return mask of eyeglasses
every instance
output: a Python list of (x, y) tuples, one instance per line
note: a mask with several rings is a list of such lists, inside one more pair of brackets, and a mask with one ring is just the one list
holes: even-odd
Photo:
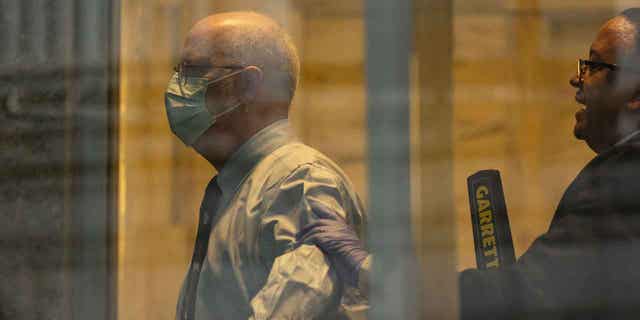
[(233, 71), (243, 69), (247, 66), (239, 65), (224, 65), (218, 66), (207, 64), (193, 64), (179, 63), (172, 69), (177, 73), (180, 90), (183, 90), (183, 86), (187, 83), (187, 78), (198, 78), (202, 79), (206, 81), (205, 85), (218, 80), (225, 77), (224, 75), (216, 79), (210, 79), (205, 76), (214, 69), (224, 69)]
[(596, 61), (587, 60), (579, 59), (578, 70), (578, 79), (581, 84), (584, 79), (584, 75), (587, 69), (592, 71), (600, 69), (605, 68), (609, 69), (613, 71), (622, 70), (622, 69), (630, 71), (634, 73), (640, 73), (640, 70), (632, 68), (619, 66), (619, 65)]
[(178, 77), (181, 82), (187, 77), (205, 78), (205, 75), (214, 69), (238, 70), (246, 67), (242, 65), (224, 65), (218, 66), (206, 64), (199, 64), (197, 65), (193, 64), (179, 63), (173, 68), (176, 73), (178, 73)]
[(578, 70), (578, 79), (580, 83), (582, 83), (584, 79), (584, 75), (586, 72), (588, 67), (591, 70), (595, 70), (599, 68), (607, 68), (613, 71), (617, 70), (619, 68), (617, 65), (608, 63), (588, 60), (579, 59)]

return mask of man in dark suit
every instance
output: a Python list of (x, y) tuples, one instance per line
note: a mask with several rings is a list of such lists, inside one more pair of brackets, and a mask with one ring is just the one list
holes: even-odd
[[(498, 269), (463, 271), (460, 275), (461, 314), (463, 319), (529, 318), (538, 319), (640, 319), (640, 8), (631, 8), (603, 24), (591, 47), (588, 60), (579, 60), (579, 72), (569, 82), (577, 91), (575, 100), (584, 107), (577, 111), (574, 135), (585, 142), (597, 155), (578, 175), (568, 188), (558, 206), (548, 231), (539, 237), (514, 265)], [(306, 227), (298, 236), (299, 242), (314, 242), (331, 256), (338, 272), (345, 281), (365, 289), (371, 260), (353, 232), (337, 217), (330, 212), (321, 212), (326, 218)]]

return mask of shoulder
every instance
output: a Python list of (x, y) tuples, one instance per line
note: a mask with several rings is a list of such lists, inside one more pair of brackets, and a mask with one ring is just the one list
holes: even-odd
[(601, 178), (603, 178), (602, 182), (607, 182), (609, 181), (618, 183), (624, 181), (639, 180), (636, 178), (640, 177), (640, 144), (635, 144), (631, 143), (620, 146), (611, 151), (607, 154), (603, 156), (600, 162), (596, 167), (597, 175)]
[(259, 202), (263, 208), (285, 203), (293, 204), (296, 200), (305, 199), (333, 199), (338, 202), (348, 210), (359, 213), (364, 211), (361, 201), (352, 182), (338, 165), (320, 152), (302, 143), (294, 142), (283, 146), (275, 150), (259, 162), (244, 182), (244, 188), (250, 192), (249, 196)]
[(338, 165), (320, 152), (304, 144), (296, 142), (285, 145), (277, 149), (260, 162), (256, 167), (253, 175), (261, 176), (265, 181), (267, 189), (289, 181), (323, 181), (329, 183), (345, 184), (350, 185), (347, 176)]
[(640, 194), (640, 144), (628, 144), (619, 147), (604, 159), (598, 168), (596, 173), (599, 179), (598, 187), (607, 197), (610, 201), (609, 206), (628, 209), (640, 210), (640, 200), (638, 200), (638, 194)]

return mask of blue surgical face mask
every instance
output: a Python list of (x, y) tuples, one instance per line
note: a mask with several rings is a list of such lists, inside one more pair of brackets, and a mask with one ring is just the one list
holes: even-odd
[(217, 118), (237, 108), (241, 103), (231, 106), (225, 106), (220, 104), (207, 106), (206, 101), (206, 92), (208, 86), (244, 71), (245, 70), (237, 70), (222, 77), (214, 80), (198, 77), (181, 77), (177, 71), (170, 80), (165, 95), (165, 105), (167, 116), (172, 132), (185, 144), (189, 146), (193, 145), (198, 138), (209, 128), (215, 123)]

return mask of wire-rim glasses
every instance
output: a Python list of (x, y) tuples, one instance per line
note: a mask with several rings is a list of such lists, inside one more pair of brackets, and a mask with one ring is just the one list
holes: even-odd
[(240, 65), (220, 65), (220, 66), (205, 64), (194, 64), (178, 63), (173, 69), (178, 75), (178, 80), (180, 85), (184, 85), (186, 82), (186, 78), (191, 77), (200, 78), (209, 80), (209, 82), (216, 81), (216, 79), (208, 79), (205, 75), (213, 69), (218, 69), (237, 70), (246, 68), (246, 66)]

